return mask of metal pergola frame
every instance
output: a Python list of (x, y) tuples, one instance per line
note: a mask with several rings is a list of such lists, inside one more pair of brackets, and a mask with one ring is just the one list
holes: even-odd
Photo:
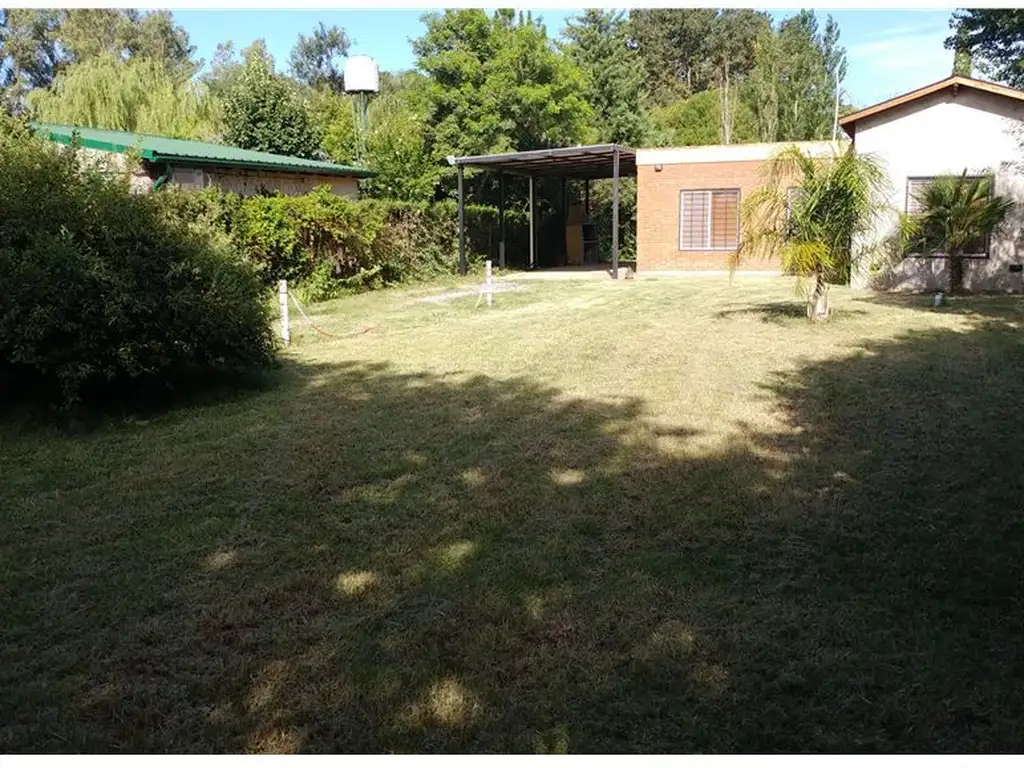
[(560, 177), (564, 183), (566, 179), (576, 179), (585, 181), (585, 207), (589, 215), (589, 182), (593, 179), (611, 178), (613, 182), (612, 261), (612, 277), (618, 278), (619, 220), (619, 181), (622, 176), (636, 177), (636, 153), (634, 149), (616, 144), (604, 144), (572, 147), (566, 147), (501, 154), (458, 157), (448, 157), (449, 164), (457, 168), (458, 176), (459, 274), (466, 275), (468, 267), (465, 246), (464, 171), (466, 167), (494, 171), (499, 173), (499, 266), (503, 268), (505, 264), (504, 180), (505, 173), (529, 178), (529, 224), (530, 228), (529, 265), (532, 270), (536, 265), (535, 178), (540, 177)]

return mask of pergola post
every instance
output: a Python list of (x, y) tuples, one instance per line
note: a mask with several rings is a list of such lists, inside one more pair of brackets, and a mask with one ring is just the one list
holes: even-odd
[(585, 192), (584, 209), (585, 217), (589, 218), (590, 214), (590, 179), (588, 178), (584, 180), (585, 188)]
[(459, 239), (459, 271), (460, 275), (465, 276), (468, 271), (468, 267), (465, 248), (465, 221), (464, 198), (464, 167), (460, 164), (457, 169), (458, 181), (458, 217)]
[(616, 145), (613, 151), (613, 160), (612, 193), (613, 203), (612, 220), (612, 276), (614, 280), (618, 278), (619, 217), (619, 147)]
[(535, 212), (535, 177), (531, 174), (529, 177), (529, 237), (530, 241), (529, 246), (529, 268), (534, 269), (536, 265)]
[[(565, 176), (560, 176), (560, 204), (561, 222), (563, 233), (567, 225), (568, 217), (567, 181)], [(566, 244), (564, 233), (561, 239), (563, 251), (563, 260), (566, 265), (568, 264), (568, 250)]]
[(498, 264), (500, 269), (505, 269), (506, 264), (505, 247), (505, 218), (504, 214), (505, 192), (505, 176), (503, 172), (499, 172), (499, 237)]

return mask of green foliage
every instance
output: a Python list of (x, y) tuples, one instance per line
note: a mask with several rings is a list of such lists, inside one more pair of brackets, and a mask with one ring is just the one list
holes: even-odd
[(175, 24), (169, 11), (140, 12), (133, 9), (8, 9), (0, 12), (0, 85), (6, 88), (12, 105), (20, 106), (22, 95), (33, 88), (47, 88), (67, 66), (106, 56), (122, 59), (145, 58), (157, 63), (179, 82), (187, 81), (199, 68), (201, 63), (192, 59), (196, 48), (190, 45), (187, 31)]
[[(631, 11), (630, 20), (633, 38), (644, 64), (654, 103), (655, 132), (660, 136), (676, 134), (679, 115), (699, 111), (707, 126), (694, 125), (685, 132), (693, 139), (684, 143), (734, 143), (755, 140), (768, 142), (819, 139), (829, 136), (833, 122), (836, 73), (841, 81), (846, 69), (845, 52), (838, 44), (839, 28), (830, 17), (821, 31), (813, 11), (801, 11), (773, 29), (767, 15), (747, 9), (658, 9)], [(680, 102), (715, 90), (719, 104), (712, 115), (710, 96), (683, 109)]]
[[(652, 109), (652, 119), (655, 142), (660, 145), (681, 146), (723, 144), (722, 127), (722, 98), (719, 90), (710, 90), (698, 93), (688, 99), (675, 102), (669, 105)], [(744, 101), (738, 101), (733, 116), (732, 141), (741, 143), (758, 140), (754, 114)]]
[(1015, 87), (1024, 87), (1024, 57), (1020, 56), (1024, 44), (1024, 10), (1017, 8), (989, 8), (985, 9), (959, 9), (953, 13), (950, 23), (954, 31), (945, 42), (946, 47), (957, 52), (960, 67), (964, 67), (963, 57), (974, 57), (974, 62), (985, 75)]
[(287, 79), (274, 73), (272, 64), (261, 56), (253, 55), (248, 58), (244, 72), (228, 93), (224, 104), (225, 142), (241, 148), (316, 159), (320, 152), (321, 135), (310, 116), (309, 110)]
[(350, 44), (349, 38), (343, 29), (336, 26), (326, 27), (322, 21), (309, 37), (301, 35), (292, 50), (288, 61), (295, 79), (312, 87), (327, 87), (336, 92), (341, 92), (343, 88), (343, 69), (340, 60), (347, 56)]
[[(592, 112), (583, 95), (585, 80), (577, 65), (555, 50), (542, 24), (529, 16), (516, 18), (513, 11), (497, 11), (492, 17), (477, 8), (424, 15), (427, 32), (413, 43), (419, 69), (430, 77), (430, 110), (426, 126), (426, 146), (432, 160), (440, 166), (447, 156), (532, 149), (581, 143), (589, 138)], [(444, 165), (442, 169), (443, 193), (451, 195), (455, 172)]]
[(267, 50), (265, 40), (261, 38), (254, 41), (248, 46), (242, 49), (240, 58), (232, 41), (218, 43), (208, 71), (202, 75), (201, 80), (218, 101), (224, 101), (240, 82), (246, 71), (247, 64), (254, 59), (260, 59), (270, 71), (274, 71), (274, 59)]
[(743, 229), (739, 246), (731, 262), (731, 269), (750, 258), (779, 258), (784, 272), (794, 275), (812, 303), (812, 320), (827, 313), (827, 302), (823, 311), (813, 304), (819, 300), (826, 301), (828, 283), (847, 280), (852, 266), (852, 244), (871, 231), (883, 207), (876, 201), (884, 199), (887, 181), (879, 162), (872, 157), (845, 151), (826, 158), (815, 158), (794, 147), (787, 147), (769, 163), (765, 186), (752, 194), (742, 206)]
[(710, 32), (716, 17), (716, 9), (664, 9), (634, 9), (630, 11), (629, 20), (632, 42), (640, 56), (645, 73), (645, 81), (655, 104), (665, 105), (712, 87), (713, 70), (710, 65)]
[(49, 88), (32, 91), (29, 95), (29, 103), (34, 116), (43, 121), (90, 127), (149, 133), (187, 139), (208, 139), (218, 135), (219, 119), (217, 105), (202, 84), (176, 79), (159, 63), (140, 57), (124, 60), (108, 54), (66, 67)]
[(372, 168), (376, 175), (365, 182), (365, 189), (371, 195), (395, 200), (426, 201), (432, 197), (441, 170), (427, 152), (426, 131), (428, 116), (427, 107), (411, 88), (399, 92), (382, 94), (371, 102), (368, 115), (365, 164)]
[(780, 23), (778, 31), (766, 30), (759, 36), (754, 47), (754, 67), (750, 74), (746, 95), (757, 121), (760, 139), (767, 142), (824, 139), (830, 137), (834, 119), (837, 75), (841, 83), (846, 71), (845, 50), (838, 45), (839, 29), (830, 16), (821, 31), (814, 11), (802, 11)]
[(562, 48), (583, 73), (586, 79), (585, 98), (593, 110), (596, 139), (603, 143), (618, 143), (635, 146), (643, 144), (646, 131), (644, 103), (644, 75), (640, 55), (630, 45), (628, 26), (622, 11), (588, 9), (578, 16), (572, 17), (563, 33), (568, 41)]
[[(395, 283), (455, 273), (458, 265), (457, 206), (451, 201), (429, 204), (366, 198), (357, 201), (334, 195), (325, 186), (307, 195), (242, 198), (208, 189), (197, 193), (171, 189), (161, 195), (179, 219), (193, 222), (205, 231), (215, 231), (247, 260), (268, 287), (283, 278), (303, 286), (307, 298), (317, 300), (347, 291), (371, 289)], [(467, 242), (470, 262), (496, 257), (498, 220), (496, 208), (470, 205), (466, 206)], [(507, 227), (523, 228), (525, 221), (521, 212), (506, 212)]]
[(959, 176), (943, 176), (935, 179), (916, 196), (921, 212), (906, 216), (904, 231), (909, 233), (908, 251), (925, 255), (943, 254), (949, 259), (949, 293), (960, 293), (963, 288), (963, 258), (965, 253), (979, 251), (987, 238), (1000, 228), (1013, 205), (1012, 200), (991, 194), (991, 183), (989, 177), (968, 178), (966, 170)]
[[(425, 135), (429, 109), (426, 79), (417, 73), (407, 73), (403, 76), (390, 78), (380, 94), (370, 99), (367, 117), (366, 151), (362, 163), (375, 171), (375, 176), (363, 182), (363, 190), (373, 196), (406, 201), (425, 201), (432, 198), (440, 169), (427, 152)], [(357, 135), (355, 98), (321, 88), (314, 92), (311, 99), (311, 110), (313, 118), (324, 134), (323, 148), (336, 163), (352, 163), (356, 161)]]
[(217, 377), (262, 368), (272, 361), (273, 339), (268, 323), (266, 295), (253, 273), (224, 243), (210, 236), (199, 223), (182, 220), (160, 195), (131, 195), (126, 178), (81, 161), (76, 148), (59, 148), (32, 135), (26, 126), (8, 120), (0, 124), (0, 207), (4, 212), (4, 225), (0, 231), (0, 270), (5, 276), (4, 300), (0, 306), (0, 378), (15, 397), (44, 398), (64, 404), (111, 398), (151, 398), (210, 385)]

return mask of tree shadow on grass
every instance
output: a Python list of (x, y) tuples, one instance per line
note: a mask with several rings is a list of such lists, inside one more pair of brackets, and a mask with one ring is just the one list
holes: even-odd
[[(808, 318), (806, 301), (789, 301), (787, 302), (768, 302), (757, 304), (746, 304), (740, 308), (721, 310), (714, 315), (718, 319), (727, 319), (735, 317), (756, 317), (765, 323), (784, 325), (790, 324), (795, 320), (802, 320), (806, 322)], [(841, 318), (854, 315), (863, 315), (867, 312), (859, 309), (837, 308), (833, 307), (831, 311), (832, 319)]]
[[(1024, 743), (1024, 609), (1021, 604), (1024, 480), (1018, 437), (1024, 433), (1024, 345), (1014, 329), (993, 322), (966, 332), (913, 333), (764, 382), (787, 419), (775, 429), (750, 428), (712, 450), (699, 450), (664, 448), (639, 399), (579, 400), (527, 380), (401, 375), (385, 367), (353, 365), (301, 370), (279, 393), (154, 424), (133, 464), (102, 478), (58, 478), (51, 493), (15, 504), (0, 552), (13, 565), (4, 580), (3, 658), (0, 748), (11, 751), (931, 751), (1018, 750)], [(136, 436), (117, 446), (129, 456)]]
[(945, 296), (943, 306), (937, 308), (933, 306), (933, 294), (876, 293), (871, 295), (857, 298), (855, 301), (887, 307), (947, 314), (954, 314), (1005, 321), (1024, 322), (1024, 296), (1001, 294), (972, 294), (960, 296)]

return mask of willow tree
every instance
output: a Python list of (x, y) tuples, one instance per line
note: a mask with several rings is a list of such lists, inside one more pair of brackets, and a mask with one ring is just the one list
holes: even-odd
[(743, 228), (739, 246), (731, 261), (731, 269), (752, 258), (772, 258), (780, 261), (784, 273), (796, 276), (798, 290), (806, 297), (808, 317), (812, 322), (828, 318), (830, 284), (847, 280), (852, 266), (852, 244), (863, 239), (873, 231), (878, 216), (888, 208), (883, 202), (887, 185), (884, 172), (875, 157), (856, 155), (851, 151), (835, 151), (831, 156), (815, 157), (792, 145), (782, 150), (766, 166), (765, 184), (748, 198), (743, 207)]
[(29, 95), (29, 104), (36, 118), (42, 121), (90, 127), (156, 134), (185, 139), (208, 139), (218, 134), (218, 109), (203, 85), (171, 74), (161, 63), (136, 57), (125, 61), (109, 54), (70, 66), (60, 74), (49, 88), (33, 90)]

